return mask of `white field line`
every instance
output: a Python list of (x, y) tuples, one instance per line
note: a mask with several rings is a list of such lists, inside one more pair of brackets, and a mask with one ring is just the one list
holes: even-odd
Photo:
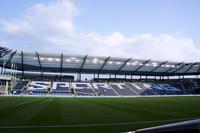
[(19, 106), (29, 103), (41, 100), (42, 99), (35, 99), (33, 100), (24, 102), (17, 104)]
[(184, 118), (180, 119), (171, 119), (163, 120), (147, 121), (142, 121), (130, 122), (114, 123), (109, 123), (93, 124), (79, 124), (69, 125), (71, 124), (67, 125), (38, 125), (22, 126), (0, 126), (0, 129), (4, 129), (6, 128), (11, 129), (11, 128), (15, 129), (20, 128), (55, 128), (70, 127), (91, 127), (106, 126), (111, 126), (124, 125), (139, 124), (153, 123), (168, 122), (176, 121), (187, 120), (198, 119), (196, 118)]
[(66, 95), (67, 96), (63, 95), (52, 95), (48, 94), (50, 95), (18, 95), (20, 96), (14, 95), (6, 95), (0, 96), (1, 97), (42, 97), (40, 98), (45, 97), (56, 97), (71, 98), (136, 98), (141, 97), (139, 98), (158, 97), (189, 97), (193, 96), (194, 98), (194, 96), (199, 97), (200, 95), (200, 94), (194, 95), (193, 94), (187, 95), (141, 95), (125, 96), (80, 96)]

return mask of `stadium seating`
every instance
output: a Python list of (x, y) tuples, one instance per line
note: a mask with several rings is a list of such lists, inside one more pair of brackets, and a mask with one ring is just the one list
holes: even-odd
[(188, 83), (183, 83), (183, 87), (185, 92), (188, 93), (193, 93), (193, 88), (195, 88), (196, 87), (194, 83), (192, 82), (193, 83), (186, 82)]
[(19, 81), (14, 87), (12, 90), (12, 93), (17, 94), (23, 93), (21, 92), (23, 91), (27, 88), (26, 87), (29, 83), (29, 81)]
[(76, 95), (91, 96), (95, 96), (96, 95), (95, 92), (92, 87), (90, 83), (75, 82), (72, 82), (72, 87)]
[(15, 85), (16, 86), (12, 89), (18, 91), (22, 91), (22, 90), (26, 85), (27, 87), (27, 85), (29, 81), (20, 81)]
[(105, 96), (117, 96), (116, 92), (107, 85), (109, 84), (103, 83), (92, 83), (98, 95)]
[(43, 95), (48, 93), (51, 83), (52, 82), (44, 81), (31, 81), (31, 82), (27, 88), (26, 91), (30, 94), (39, 95)]
[(128, 86), (133, 89), (133, 91), (139, 95), (158, 95), (158, 94), (154, 92), (149, 84), (143, 83), (127, 83)]
[(72, 95), (83, 96), (129, 96), (150, 95), (182, 95), (193, 94), (196, 92), (192, 89), (198, 89), (198, 83), (194, 84), (190, 83), (159, 83), (155, 83), (133, 82), (107, 82), (103, 83), (103, 82), (98, 83), (82, 82), (60, 82), (38, 81), (19, 81), (15, 86), (12, 91), (16, 93), (14, 94), (19, 94), (23, 92), (23, 94), (38, 95), (44, 95), (48, 94), (57, 95), (64, 95), (68, 96)]
[(70, 95), (71, 94), (69, 86), (69, 82), (53, 82), (51, 93), (55, 95)]
[(179, 94), (180, 90), (176, 88), (171, 86), (172, 85), (166, 84), (151, 84), (151, 87), (154, 91), (155, 92), (160, 95), (175, 95)]
[(126, 84), (122, 83), (111, 83), (111, 87), (120, 95), (124, 96), (137, 95), (134, 93), (135, 92), (131, 90)]

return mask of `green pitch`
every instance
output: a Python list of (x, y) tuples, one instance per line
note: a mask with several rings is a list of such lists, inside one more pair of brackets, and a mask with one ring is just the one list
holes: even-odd
[(96, 133), (104, 133), (132, 131), (137, 129), (142, 128), (175, 122), (193, 119), (200, 118), (200, 97), (160, 97), (154, 98), (150, 97), (140, 98), (70, 98), (36, 97), (0, 97), (0, 133), (17, 133), (52, 133), (75, 132), (87, 133), (91, 132)]

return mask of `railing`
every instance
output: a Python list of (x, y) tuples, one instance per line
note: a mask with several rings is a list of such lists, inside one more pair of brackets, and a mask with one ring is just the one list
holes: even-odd
[(193, 120), (187, 121), (176, 123), (170, 124), (154, 127), (142, 129), (140, 129), (134, 132), (137, 133), (200, 133), (200, 119), (196, 119), (198, 120)]

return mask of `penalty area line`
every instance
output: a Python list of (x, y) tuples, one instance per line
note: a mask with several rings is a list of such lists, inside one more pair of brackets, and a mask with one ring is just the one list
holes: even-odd
[(5, 128), (9, 129), (26, 128), (55, 128), (70, 127), (90, 127), (105, 126), (112, 126), (123, 125), (138, 124), (144, 124), (153, 123), (168, 122), (176, 121), (187, 120), (198, 119), (196, 118), (181, 118), (179, 119), (169, 119), (163, 120), (147, 121), (143, 121), (129, 122), (113, 123), (101, 123), (97, 124), (99, 123), (93, 124), (79, 124), (69, 125), (71, 124), (67, 125), (33, 125), (27, 126), (29, 125), (25, 126), (0, 126), (0, 129), (7, 129)]

